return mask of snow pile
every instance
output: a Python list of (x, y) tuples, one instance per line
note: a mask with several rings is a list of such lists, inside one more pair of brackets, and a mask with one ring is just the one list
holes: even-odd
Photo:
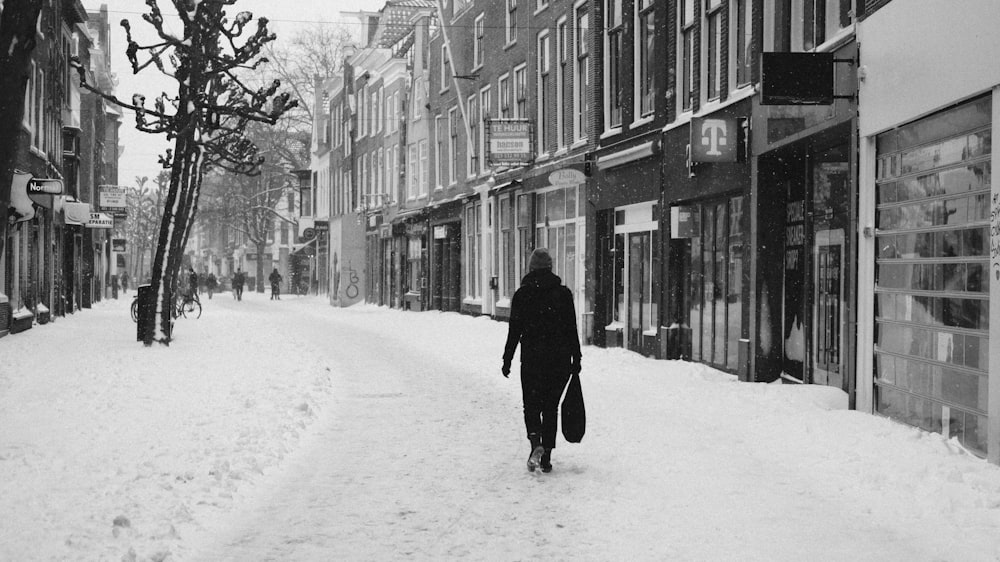
[(747, 384), (704, 365), (652, 360), (618, 349), (584, 348), (582, 381), (588, 409), (588, 433), (579, 446), (560, 442), (553, 455), (554, 473), (530, 476), (523, 467), (528, 451), (520, 415), (518, 369), (506, 380), (499, 373), (506, 325), (486, 318), (436, 312), (412, 313), (369, 306), (335, 309), (314, 296), (269, 302), (266, 295), (249, 293), (238, 304), (225, 293), (206, 303), (201, 320), (179, 320), (178, 339), (169, 349), (136, 345), (125, 298), (0, 341), (0, 559), (175, 560), (501, 559), (646, 560), (994, 560), (1000, 558), (1000, 469), (963, 451), (955, 442), (849, 409), (841, 391), (814, 386)]

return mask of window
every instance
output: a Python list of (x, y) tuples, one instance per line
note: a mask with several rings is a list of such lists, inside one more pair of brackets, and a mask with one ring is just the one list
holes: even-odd
[(527, 69), (526, 64), (522, 64), (514, 69), (515, 113), (514, 118), (527, 118), (527, 109), (526, 90), (527, 86), (526, 77), (526, 73)]
[(384, 129), (383, 124), (384, 118), (382, 110), (382, 106), (384, 91), (381, 85), (373, 95), (372, 104), (373, 105), (372, 118), (374, 122), (373, 124), (376, 131), (380, 132)]
[(730, 26), (730, 39), (731, 45), (730, 50), (731, 84), (738, 86), (743, 86), (750, 83), (752, 67), (752, 23), (750, 9), (750, 0), (732, 0), (730, 15), (732, 22)]
[(475, 18), (474, 27), (473, 58), (473, 64), (474, 68), (479, 68), (483, 63), (484, 33), (484, 15), (481, 14)]
[(810, 51), (818, 47), (852, 25), (853, 21), (853, 0), (785, 0), (777, 3), (774, 10), (772, 49), (778, 51)]
[(638, 32), (638, 39), (636, 46), (638, 65), (638, 98), (639, 102), (638, 115), (643, 116), (649, 115), (654, 112), (655, 98), (654, 71), (653, 61), (655, 36), (654, 9), (654, 0), (637, 0), (636, 28)]
[(503, 119), (509, 119), (513, 117), (513, 107), (511, 103), (511, 87), (509, 74), (505, 74), (499, 78), (498, 83), (499, 107), (499, 116)]
[(622, 0), (606, 0), (607, 30), (605, 36), (605, 66), (606, 70), (605, 81), (605, 130), (613, 129), (621, 126), (622, 121), (623, 75), (624, 69), (623, 60), (623, 39), (624, 31), (622, 9)]
[(574, 140), (581, 140), (586, 139), (589, 108), (588, 97), (589, 89), (589, 18), (586, 3), (582, 2), (576, 6), (574, 16), (575, 21), (574, 30), (574, 50), (575, 54), (573, 87), (574, 95)]
[(469, 121), (469, 137), (466, 143), (467, 176), (472, 177), (476, 175), (478, 166), (477, 148), (478, 142), (478, 131), (479, 131), (477, 115), (477, 96), (474, 94), (467, 98), (466, 117)]
[(407, 171), (407, 199), (412, 200), (416, 198), (418, 190), (417, 186), (418, 178), (418, 148), (416, 144), (411, 144), (408, 148)]
[(721, 55), (722, 17), (722, 0), (708, 0), (706, 19), (707, 27), (706, 50), (706, 93), (709, 100), (720, 98), (721, 82)]
[(360, 188), (362, 196), (362, 200), (363, 204), (367, 204), (369, 201), (369, 194), (367, 173), (368, 167), (368, 154), (364, 154), (362, 158), (361, 165), (359, 172)]
[(874, 355), (876, 410), (881, 414), (928, 431), (938, 431), (982, 455), (998, 443), (988, 435), (987, 409), (991, 370), (989, 351), (996, 341), (990, 341), (990, 282), (997, 258), (991, 258), (991, 187), (992, 127), (996, 110), (989, 95), (878, 135), (876, 142), (876, 193), (870, 201), (876, 204), (875, 309), (874, 347), (867, 350)]
[(538, 33), (537, 42), (537, 87), (536, 108), (537, 112), (536, 131), (537, 151), (541, 154), (548, 153), (548, 138), (547, 133), (549, 122), (549, 101), (547, 96), (550, 85), (551, 56), (549, 30), (544, 30)]
[(457, 106), (449, 109), (448, 123), (449, 131), (449, 185), (453, 184), (457, 182), (458, 142), (458, 125), (459, 119)]
[(441, 189), (444, 184), (445, 174), (443, 168), (443, 164), (445, 155), (444, 151), (446, 132), (444, 128), (445, 121), (440, 114), (435, 116), (435, 128), (434, 126), (436, 147), (435, 158), (436, 189)]
[(678, 0), (680, 33), (679, 34), (680, 47), (679, 60), (679, 82), (678, 95), (680, 99), (680, 110), (689, 111), (693, 109), (693, 101), (695, 94), (694, 62), (699, 50), (695, 43), (695, 0)]
[(379, 155), (376, 151), (371, 154), (370, 166), (371, 165), (370, 179), (371, 187), (370, 193), (373, 195), (372, 200), (372, 204), (379, 204), (382, 200), (377, 196), (381, 193), (380, 188), (380, 160)]
[(483, 203), (477, 202), (466, 207), (465, 227), (466, 235), (465, 262), (468, 266), (466, 278), (466, 297), (473, 299), (479, 299), (482, 295), (481, 290), (482, 282), (479, 243), (481, 232), (481, 224), (480, 217)]
[(486, 136), (485, 132), (488, 126), (488, 121), (491, 117), (491, 90), (488, 85), (480, 91), (479, 110), (478, 120), (480, 124), (480, 132), (478, 141), (478, 153), (481, 173), (485, 172), (487, 167), (487, 149)]
[(419, 173), (419, 190), (418, 195), (425, 195), (428, 193), (429, 177), (429, 148), (427, 139), (423, 139), (418, 142), (418, 155), (419, 159), (418, 163)]
[(449, 88), (450, 71), (449, 66), (450, 63), (448, 55), (447, 46), (442, 43), (441, 50), (441, 54), (440, 58), (441, 62), (440, 85), (440, 91), (445, 93)]
[(509, 44), (516, 42), (517, 38), (517, 31), (516, 20), (517, 0), (506, 0), (506, 20), (505, 24), (506, 34), (506, 43)]
[(556, 110), (556, 132), (557, 150), (565, 149), (566, 143), (564, 109), (565, 111), (564, 94), (565, 74), (567, 62), (567, 51), (568, 29), (566, 17), (564, 16), (557, 22), (556, 45), (557, 60), (556, 73), (556, 90), (555, 94)]
[(385, 182), (384, 149), (379, 147), (377, 154), (377, 163), (373, 159), (373, 174), (375, 178), (375, 193), (387, 193)]

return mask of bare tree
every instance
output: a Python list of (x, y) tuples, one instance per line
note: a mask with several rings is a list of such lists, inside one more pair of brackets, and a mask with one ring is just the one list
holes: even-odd
[(144, 94), (134, 94), (130, 104), (85, 84), (85, 74), (80, 67), (81, 81), (84, 87), (112, 102), (136, 111), (136, 128), (145, 132), (165, 135), (175, 143), (160, 160), (171, 171), (170, 183), (163, 209), (152, 272), (150, 302), (140, 302), (140, 311), (152, 310), (159, 303), (160, 323), (151, 314), (140, 314), (140, 322), (146, 346), (155, 340), (165, 344), (171, 341), (173, 300), (185, 247), (196, 216), (203, 177), (206, 170), (215, 167), (241, 174), (257, 174), (263, 161), (255, 144), (244, 135), (250, 123), (273, 124), (295, 104), (287, 93), (278, 94), (279, 80), (259, 88), (250, 87), (245, 76), (268, 61), (259, 54), (276, 36), (268, 31), (266, 18), (257, 18), (255, 31), (243, 35), (252, 28), (253, 14), (241, 11), (230, 21), (224, 9), (238, 0), (171, 0), (183, 27), (183, 35), (178, 37), (167, 30), (157, 0), (146, 0), (148, 11), (141, 18), (156, 31), (158, 41), (143, 46), (133, 39), (129, 20), (121, 21), (126, 33), (126, 53), (136, 74), (152, 66), (177, 81), (177, 95), (160, 94), (148, 108)]
[(25, 90), (28, 82), (30, 58), (36, 44), (36, 31), (43, 2), (39, 0), (6, 0), (0, 10), (0, 78), (0, 121), (0, 258), (4, 255), (8, 217), (8, 204), (11, 194), (11, 188), (24, 110)]

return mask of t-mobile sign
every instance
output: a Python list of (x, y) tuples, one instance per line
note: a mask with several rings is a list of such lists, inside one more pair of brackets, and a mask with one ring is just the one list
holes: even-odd
[(728, 117), (714, 117), (710, 118), (692, 118), (691, 123), (691, 161), (696, 162), (734, 162), (738, 160), (739, 128), (737, 119)]

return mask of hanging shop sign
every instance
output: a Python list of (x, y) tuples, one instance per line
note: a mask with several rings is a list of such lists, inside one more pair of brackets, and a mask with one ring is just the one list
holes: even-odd
[(491, 119), (488, 123), (487, 133), (488, 137), (488, 161), (491, 166), (505, 166), (529, 164), (533, 161), (532, 130), (531, 120)]
[(127, 247), (127, 243), (126, 239), (122, 238), (113, 238), (112, 241), (112, 250), (115, 252), (125, 252)]
[(90, 218), (86, 225), (87, 228), (100, 229), (111, 229), (114, 225), (114, 220), (112, 216), (108, 214), (99, 212), (90, 212)]
[(65, 197), (59, 197), (62, 200), (61, 207), (64, 217), (65, 224), (70, 225), (83, 226), (89, 222), (91, 214), (90, 203), (74, 201), (67, 201)]
[(740, 131), (739, 122), (736, 118), (728, 117), (714, 117), (710, 118), (695, 118), (691, 120), (690, 134), (691, 162), (736, 162), (738, 158), (739, 132)]
[(447, 225), (438, 225), (440, 226), (435, 226), (433, 231), (434, 235), (434, 239), (443, 239), (447, 238)]
[(766, 52), (761, 54), (761, 105), (828, 105), (833, 103), (835, 97), (834, 92), (834, 54), (830, 52)]
[(113, 185), (100, 185), (98, 188), (98, 207), (101, 212), (109, 213), (116, 217), (123, 218), (126, 216), (127, 201), (127, 194), (126, 187)]

